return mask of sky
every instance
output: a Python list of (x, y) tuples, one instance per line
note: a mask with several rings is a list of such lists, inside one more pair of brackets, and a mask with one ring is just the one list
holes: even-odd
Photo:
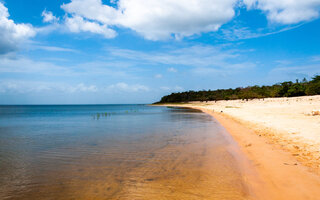
[(315, 75), (320, 73), (320, 0), (166, 0), (0, 0), (0, 104), (97, 104), (150, 103), (158, 101), (163, 96), (174, 92), (242, 87), (253, 85), (268, 85), (284, 81), (293, 81), (305, 78), (310, 79)]

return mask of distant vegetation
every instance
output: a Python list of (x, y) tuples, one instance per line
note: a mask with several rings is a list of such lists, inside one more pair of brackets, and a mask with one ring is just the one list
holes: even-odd
[(179, 102), (200, 101), (211, 101), (224, 100), (247, 99), (263, 98), (274, 97), (290, 97), (310, 95), (320, 95), (320, 76), (318, 75), (312, 78), (312, 80), (308, 81), (304, 78), (302, 81), (296, 80), (295, 83), (290, 81), (281, 83), (275, 84), (271, 86), (251, 86), (243, 88), (240, 87), (235, 89), (225, 89), (202, 91), (190, 91), (177, 93), (173, 93), (169, 95), (162, 97), (159, 103), (175, 103)]

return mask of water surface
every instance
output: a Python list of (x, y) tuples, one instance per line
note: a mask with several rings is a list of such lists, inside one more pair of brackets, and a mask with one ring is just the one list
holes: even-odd
[(79, 106), (0, 106), (0, 199), (172, 199), (245, 199), (247, 193), (237, 163), (227, 147), (230, 142), (225, 138), (222, 127), (210, 116), (197, 110), (160, 107), (154, 107), (143, 105), (83, 105)]

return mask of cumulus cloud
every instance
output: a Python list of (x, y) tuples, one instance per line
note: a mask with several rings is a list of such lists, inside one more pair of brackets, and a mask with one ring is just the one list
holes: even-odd
[[(115, 28), (127, 28), (133, 30), (147, 39), (152, 40), (163, 40), (171, 38), (179, 39), (197, 34), (216, 31), (224, 24), (230, 21), (235, 15), (235, 10), (240, 5), (244, 5), (249, 9), (257, 9), (261, 10), (266, 14), (269, 21), (281, 24), (296, 24), (300, 22), (308, 21), (319, 17), (320, 5), (320, 0), (211, 0), (174, 0), (176, 1), (168, 0), (124, 0), (110, 1), (111, 5), (104, 4), (101, 0), (71, 0), (71, 2), (62, 5), (61, 7), (66, 13), (65, 17), (58, 18), (50, 11), (45, 10), (42, 12), (43, 22), (52, 24), (46, 26), (35, 28), (31, 24), (16, 23), (10, 19), (8, 9), (0, 1), (0, 54), (4, 54), (17, 49), (20, 43), (32, 37), (37, 33), (61, 30), (76, 33), (87, 32), (101, 35), (106, 38), (114, 38), (117, 34)], [(249, 38), (272, 34), (255, 33), (245, 28), (237, 29), (224, 31), (224, 34), (233, 38)], [(283, 28), (281, 31), (288, 30)]]
[(54, 17), (53, 13), (50, 11), (45, 10), (42, 12), (43, 22), (50, 22), (50, 23), (59, 21), (59, 17), (58, 19), (55, 15)]
[[(111, 5), (104, 4), (102, 0), (71, 0), (71, 2), (62, 5), (61, 7), (66, 13), (65, 17), (61, 20), (61, 26), (55, 26), (74, 33), (87, 32), (103, 35), (106, 38), (112, 38), (116, 36), (115, 28), (127, 28), (132, 30), (149, 40), (163, 40), (171, 38), (181, 39), (181, 38), (203, 33), (217, 31), (224, 24), (230, 21), (235, 15), (235, 9), (239, 8), (239, 5), (243, 5), (250, 9), (257, 9), (262, 10), (266, 14), (269, 21), (281, 24), (295, 24), (313, 19), (319, 17), (320, 0), (215, 0), (190, 0), (187, 2), (184, 0), (147, 0), (124, 0), (110, 1)], [(287, 30), (286, 28), (272, 33), (256, 33), (243, 27), (222, 32), (230, 38), (237, 38), (239, 37), (243, 39), (268, 35)], [(59, 19), (50, 12), (45, 10), (42, 14), (44, 22), (57, 22)]]
[(95, 20), (105, 24), (114, 24), (114, 22), (117, 18), (117, 17), (120, 13), (114, 8), (110, 6), (106, 5), (103, 4), (101, 0), (72, 0), (71, 2), (67, 4), (63, 4), (61, 7), (68, 13), (75, 15), (81, 16), (88, 19), (93, 20)]
[(242, 0), (249, 9), (259, 9), (266, 12), (268, 19), (273, 22), (284, 24), (293, 24), (301, 22), (310, 20), (318, 17), (319, 15), (320, 4), (320, 0)]
[(32, 26), (28, 24), (16, 24), (13, 20), (9, 19), (9, 14), (8, 10), (4, 5), (4, 4), (0, 2), (0, 54), (5, 54), (9, 52), (15, 51), (18, 47), (19, 44), (24, 41), (31, 37), (35, 36), (36, 32)]
[(116, 7), (114, 7), (103, 4), (101, 0), (72, 0), (69, 4), (62, 4), (62, 8), (68, 13), (72, 15), (81, 23), (80, 19), (90, 20), (102, 24), (107, 27), (114, 26), (129, 28), (135, 31), (147, 39), (154, 40), (158, 40), (167, 39), (171, 37), (180, 38), (204, 32), (209, 32), (218, 30), (221, 25), (232, 19), (235, 14), (234, 7), (237, 0), (190, 0), (187, 2), (184, 0), (161, 0), (163, 1), (155, 0), (118, 0)]
[(45, 10), (42, 12), (43, 22), (49, 23), (51, 24), (37, 29), (39, 33), (49, 33), (57, 30), (63, 32), (80, 33), (84, 32), (87, 33), (91, 33), (101, 35), (106, 38), (113, 38), (117, 35), (115, 31), (109, 28), (107, 24), (103, 24), (97, 21), (91, 20), (90, 20), (79, 15), (66, 15), (61, 19), (53, 15), (54, 14), (50, 11)]
[(79, 16), (75, 15), (77, 16), (67, 17), (65, 19), (65, 25), (66, 27), (69, 31), (74, 33), (87, 32), (103, 35), (106, 38), (113, 38), (116, 36), (116, 32), (113, 30), (107, 27), (107, 25), (102, 25), (96, 22), (92, 22), (85, 19), (80, 16)]

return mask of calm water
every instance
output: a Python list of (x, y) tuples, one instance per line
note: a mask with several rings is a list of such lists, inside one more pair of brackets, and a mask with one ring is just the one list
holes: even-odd
[(213, 118), (203, 113), (194, 110), (138, 105), (82, 105), (80, 106), (0, 106), (0, 199), (242, 199), (246, 197), (247, 193), (235, 160), (227, 147), (230, 142), (224, 137), (223, 130)]

